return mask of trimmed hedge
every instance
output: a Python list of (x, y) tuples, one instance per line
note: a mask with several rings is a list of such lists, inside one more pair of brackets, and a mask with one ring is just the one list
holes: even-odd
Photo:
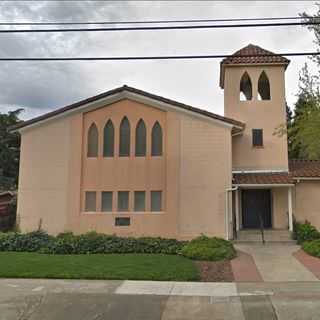
[(231, 259), (236, 256), (236, 252), (234, 248), (232, 243), (226, 240), (219, 238), (214, 237), (210, 238), (203, 235), (194, 239), (184, 246), (181, 251), (181, 254), (186, 257), (192, 259), (197, 260), (216, 261), (220, 260)]
[(296, 222), (294, 225), (294, 239), (296, 239), (298, 244), (302, 244), (306, 241), (310, 241), (318, 239), (320, 239), (320, 233), (310, 222), (306, 221), (303, 223)]
[(303, 243), (302, 247), (304, 251), (313, 256), (320, 258), (320, 239), (316, 239), (318, 240), (308, 241)]
[(62, 233), (55, 237), (49, 235), (42, 231), (37, 231), (23, 234), (19, 233), (0, 233), (0, 251), (33, 252), (37, 252), (49, 254), (84, 254), (107, 253), (131, 253), (178, 254), (181, 250), (185, 243), (174, 239), (154, 238), (150, 237), (132, 238), (119, 237), (112, 235), (99, 234), (95, 232), (91, 232), (81, 235), (75, 235), (72, 233)]

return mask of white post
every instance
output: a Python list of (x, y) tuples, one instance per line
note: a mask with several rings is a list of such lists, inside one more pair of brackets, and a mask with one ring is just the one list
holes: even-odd
[(239, 197), (239, 190), (240, 189), (236, 190), (235, 195), (235, 203), (236, 219), (236, 230), (239, 231), (240, 229), (240, 218)]
[(225, 206), (225, 236), (226, 240), (229, 240), (229, 191), (227, 188), (226, 192), (225, 197), (226, 195)]
[(293, 220), (292, 203), (292, 187), (288, 187), (288, 213), (289, 227), (289, 231), (293, 231)]

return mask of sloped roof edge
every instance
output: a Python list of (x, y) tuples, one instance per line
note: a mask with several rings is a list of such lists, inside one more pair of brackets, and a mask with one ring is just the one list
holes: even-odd
[(25, 128), (34, 124), (48, 120), (53, 118), (66, 112), (69, 112), (77, 109), (86, 104), (88, 104), (115, 94), (123, 92), (127, 92), (132, 93), (161, 102), (195, 113), (205, 116), (209, 118), (224, 122), (241, 129), (245, 128), (245, 124), (239, 121), (216, 114), (205, 110), (181, 103), (177, 101), (153, 94), (136, 88), (125, 85), (102, 93), (80, 101), (55, 110), (29, 120), (20, 123), (10, 127), (10, 131), (16, 131), (20, 129)]

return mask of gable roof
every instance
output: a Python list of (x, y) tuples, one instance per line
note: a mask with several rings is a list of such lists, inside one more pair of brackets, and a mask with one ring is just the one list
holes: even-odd
[(272, 52), (255, 45), (249, 44), (228, 57), (223, 59), (220, 64), (220, 87), (223, 88), (224, 86), (224, 69), (225, 65), (256, 64), (278, 64), (287, 66), (291, 61), (286, 58), (276, 54)]
[(300, 178), (298, 177), (305, 178), (320, 178), (320, 160), (309, 160), (295, 159), (291, 159), (293, 160), (289, 160), (289, 170), (293, 177)]
[(15, 125), (10, 128), (11, 131), (15, 131), (32, 125), (38, 123), (54, 118), (65, 113), (75, 111), (87, 104), (92, 103), (104, 98), (110, 97), (117, 94), (124, 92), (131, 93), (143, 97), (147, 98), (170, 105), (181, 109), (187, 111), (201, 115), (233, 126), (237, 130), (241, 130), (245, 128), (245, 124), (239, 121), (229, 118), (201, 109), (188, 105), (160, 96), (132, 87), (126, 85), (113, 89), (89, 98), (80, 101), (55, 110), (29, 120), (20, 123)]

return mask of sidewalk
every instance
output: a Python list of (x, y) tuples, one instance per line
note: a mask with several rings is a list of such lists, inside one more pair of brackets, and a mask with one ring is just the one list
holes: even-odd
[(102, 320), (106, 319), (129, 320), (232, 320), (288, 320), (320, 319), (320, 285), (316, 282), (294, 282), (282, 283), (278, 282), (268, 283), (264, 282), (256, 283), (203, 283), (181, 282), (131, 281), (110, 281), (15, 279), (0, 279), (0, 320), (9, 320), (25, 319), (32, 320)]
[[(256, 266), (257, 270), (256, 272), (261, 275), (263, 281), (270, 282), (311, 281), (319, 281), (316, 275), (303, 263), (294, 256), (299, 251), (300, 247), (296, 245), (286, 244), (240, 244), (235, 245), (236, 249), (251, 256)], [(236, 274), (239, 269), (234, 264), (234, 262), (230, 262), (233, 264), (233, 268), (236, 280), (241, 281), (241, 276), (246, 278), (246, 274), (241, 273), (241, 269), (237, 280)], [(252, 267), (250, 268), (254, 271), (252, 264), (246, 263)], [(252, 272), (248, 275), (252, 277)]]

